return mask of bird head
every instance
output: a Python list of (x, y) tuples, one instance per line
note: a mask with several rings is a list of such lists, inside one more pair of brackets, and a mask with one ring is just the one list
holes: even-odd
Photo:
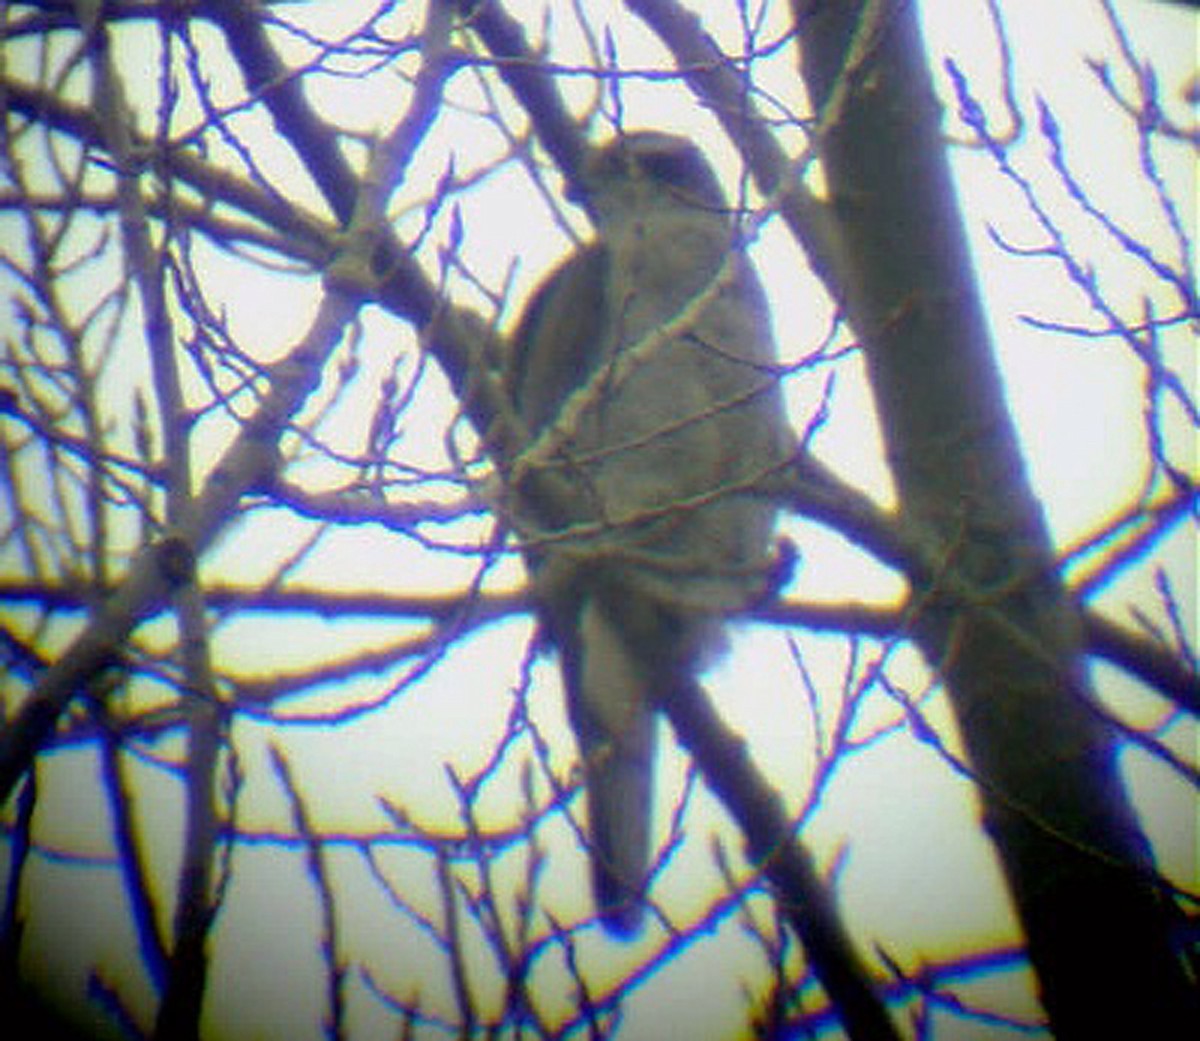
[(648, 207), (658, 208), (669, 205), (722, 215), (728, 211), (719, 182), (701, 150), (691, 141), (682, 137), (657, 131), (638, 131), (622, 135), (591, 155), (584, 164), (581, 177), (589, 210), (601, 225), (631, 216)]

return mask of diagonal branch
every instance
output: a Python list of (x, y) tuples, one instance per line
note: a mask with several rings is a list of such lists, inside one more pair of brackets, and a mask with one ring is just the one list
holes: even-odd
[(747, 853), (775, 885), (786, 916), (800, 938), (815, 971), (853, 1041), (898, 1041), (900, 1035), (887, 1015), (885, 1003), (857, 954), (830, 891), (818, 873), (808, 850), (799, 842), (777, 796), (755, 766), (742, 739), (727, 727), (698, 683), (679, 683), (669, 694), (663, 706), (680, 741), (698, 763), (708, 784), (737, 822), (747, 841)]
[(307, 336), (287, 355), (269, 368), (270, 387), (256, 415), (248, 421), (173, 529), (138, 554), (120, 588), (98, 608), (87, 625), (41, 677), (13, 720), (0, 731), (0, 803), (4, 802), (47, 739), (70, 699), (96, 671), (118, 657), (124, 640), (140, 621), (163, 607), (172, 591), (184, 585), (191, 577), (196, 557), (207, 547), (233, 513), (241, 496), (270, 479), (275, 469), (278, 436), (317, 385), (325, 362), (340, 342), (344, 330), (360, 309), (361, 299), (345, 290), (328, 292)]

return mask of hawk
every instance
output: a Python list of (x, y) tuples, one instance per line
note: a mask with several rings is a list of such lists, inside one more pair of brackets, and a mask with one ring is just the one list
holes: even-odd
[(738, 249), (736, 226), (711, 167), (692, 141), (650, 130), (623, 135), (587, 160), (581, 179), (598, 238), (570, 255), (537, 289), (513, 337), (506, 377), (514, 407), (532, 435), (529, 450), (514, 468), (516, 516), (542, 625), (560, 654), (569, 717), (581, 754), (594, 894), (602, 923), (615, 935), (629, 936), (640, 927), (651, 858), (651, 813), (657, 704), (675, 683), (704, 666), (722, 647), (721, 620), (765, 594), (776, 508), (762, 490), (762, 479), (785, 464), (789, 443), (764, 295), (748, 261)]

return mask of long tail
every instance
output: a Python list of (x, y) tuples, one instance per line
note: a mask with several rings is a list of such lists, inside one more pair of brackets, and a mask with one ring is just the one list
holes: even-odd
[(571, 714), (583, 758), (588, 808), (594, 897), (604, 925), (614, 935), (629, 937), (639, 929), (643, 915), (642, 892), (649, 872), (656, 720), (650, 688), (654, 670), (638, 659), (600, 601), (591, 598), (584, 603), (578, 621), (578, 655), (573, 679), (568, 677)]

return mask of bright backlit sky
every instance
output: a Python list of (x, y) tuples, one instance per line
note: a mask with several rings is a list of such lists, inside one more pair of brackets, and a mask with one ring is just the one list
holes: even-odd
[[(465, 775), (482, 767), (504, 728), (529, 631), (527, 619), (510, 619), (473, 634), (398, 698), (382, 699), (408, 669), (391, 669), (279, 706), (296, 720), (284, 728), (246, 719), (234, 730), (246, 779), (238, 824), (250, 831), (288, 827), (287, 805), (265, 757), (269, 742), (287, 748), (317, 826), (353, 833), (387, 828), (380, 795), (428, 826), (448, 827), (457, 812), (443, 762)], [(1044, 241), (1017, 190), (979, 149), (955, 147), (951, 158), (1010, 398), (1034, 481), (1059, 544), (1073, 545), (1126, 506), (1145, 475), (1140, 368), (1117, 344), (1051, 333), (1021, 319), (1093, 325), (1086, 302), (1050, 259), (1003, 255), (987, 237), (988, 225), (1017, 246)], [(804, 834), (825, 865), (845, 850), (838, 888), (843, 910), (865, 945), (877, 939), (908, 965), (1012, 940), (1012, 928), (990, 853), (977, 827), (970, 787), (918, 742), (900, 738), (879, 742), (847, 765)], [(1060, 192), (1036, 128), (1034, 98), (1044, 98), (1058, 115), (1073, 170), (1103, 211), (1169, 257), (1173, 243), (1138, 166), (1137, 140), (1098, 87), (1088, 59), (1107, 58), (1124, 90), (1130, 81), (1101, 8), (1088, 0), (1001, 2), (1012, 51), (1013, 91), (1028, 128), (1014, 155), (1122, 313), (1135, 314), (1147, 280)], [(216, 1038), (316, 1038), (322, 1012), (316, 905), (299, 857), (264, 845), (239, 847), (216, 942), (208, 1023)], [(102, 964), (136, 1008), (148, 1001), (113, 870), (39, 861), (27, 882), (30, 963), (51, 967), (57, 993), (79, 992), (88, 965)], [(809, 791), (818, 723), (805, 706), (787, 632), (738, 625), (730, 655), (707, 676), (718, 703), (795, 810)], [(738, 982), (762, 970), (729, 921), (718, 940), (704, 940), (650, 979), (629, 1006), (621, 1038), (727, 1038), (746, 1017)], [(504, 325), (568, 243), (519, 172), (510, 167), (461, 197), (465, 259), (493, 289), (512, 267), (514, 292)], [(342, 848), (335, 856), (345, 950), (353, 965), (367, 965), (381, 989), (444, 1009), (449, 985), (444, 966), (412, 930), (403, 931), (360, 855)], [(376, 591), (463, 589), (478, 561), (399, 542), (369, 526), (328, 533), (300, 572), (304, 586)], [(213, 645), (222, 664), (247, 678), (278, 678), (358, 643), (378, 647), (421, 629), (391, 620), (331, 622), (255, 617), (218, 626)], [(203, 250), (203, 272), (236, 337), (271, 358), (304, 334), (315, 308), (317, 280), (285, 276)], [(816, 349), (829, 327), (830, 306), (778, 220), (766, 224), (753, 253), (770, 295), (781, 356), (790, 361)], [(939, 92), (950, 95), (941, 57), (952, 56), (1003, 133), (1000, 60), (985, 3), (923, 0), (921, 6)], [(109, 828), (90, 755), (71, 752), (42, 771), (40, 830), (46, 843), (100, 856), (110, 850)], [(858, 364), (839, 361), (829, 417), (814, 447), (847, 478), (886, 502), (886, 470)], [(1183, 125), (1196, 121), (1179, 92), (1196, 64), (1196, 18), (1181, 7), (1129, 2), (1117, 6), (1139, 58), (1155, 66), (1167, 110)], [(789, 521), (804, 556), (791, 595), (809, 601), (894, 601), (900, 582), (829, 534)], [(1194, 795), (1138, 759), (1129, 765), (1164, 866), (1179, 883), (1197, 885)], [(736, 861), (738, 837), (700, 785), (689, 821), (689, 838), (655, 891), (675, 914), (700, 913), (712, 891), (708, 827), (719, 833)], [(265, 580), (311, 529), (272, 514), (224, 539), (204, 562), (205, 575), (246, 585)], [(732, 182), (732, 151), (688, 94), (658, 81), (630, 79), (622, 91), (627, 125), (680, 130), (705, 143)], [(495, 130), (461, 113), (436, 126), (395, 208), (432, 191), (452, 151), (462, 171), (483, 164), (503, 147)], [(326, 119), (368, 133), (387, 132), (401, 110), (401, 83), (321, 77), (311, 88)], [(178, 793), (153, 767), (137, 765), (132, 770), (164, 906), (174, 878)], [(553, 857), (542, 899), (568, 920), (586, 910), (584, 863), (560, 814), (537, 836)], [(432, 375), (407, 416), (406, 460), (441, 466), (454, 403)], [(369, 308), (362, 318), (361, 388), (373, 388), (412, 340), (395, 320)], [(562, 776), (573, 761), (551, 658), (537, 662), (531, 704)], [(807, 634), (798, 642), (829, 721), (848, 666), (845, 640)], [(259, 117), (248, 111), (240, 124), (269, 176), (280, 176), (301, 202), (319, 207)], [(662, 58), (619, 5), (581, 0), (581, 7), (610, 17), (622, 65), (654, 67)], [(435, 906), (427, 860), (399, 846), (379, 855), (385, 874), (421, 906)], [(1180, 148), (1157, 157), (1185, 229), (1196, 229), (1195, 159)], [(1194, 535), (1182, 528), (1157, 551), (1185, 595), (1185, 618), (1196, 629)], [(581, 938), (581, 955), (603, 980), (654, 948), (655, 936), (623, 948), (591, 935)], [(350, 395), (321, 425), (322, 435), (361, 449), (365, 400)], [(662, 836), (686, 773), (684, 759), (670, 749), (662, 756), (657, 825)], [(351, 1003), (358, 1038), (388, 1037), (395, 1021), (359, 986)], [(763, 63), (764, 80), (781, 100), (802, 111), (790, 48)], [(282, 10), (326, 33), (334, 16), (353, 26), (370, 5), (356, 2)], [(514, 822), (515, 764), (482, 797), (487, 823)], [(302, 718), (356, 699), (382, 703), (334, 732)], [(156, 65), (123, 61), (130, 94), (152, 113)], [(811, 414), (823, 381), (797, 379), (786, 390), (798, 425)], [(1106, 591), (1111, 609), (1152, 593), (1146, 568)], [(201, 428), (200, 469), (212, 464), (233, 426), (214, 418)], [(551, 29), (558, 61), (581, 61), (560, 4)], [(924, 674), (913, 651), (894, 651), (890, 674), (919, 688)], [(111, 379), (112, 401), (125, 403), (144, 370), (133, 360)], [(488, 589), (513, 589), (521, 570), (510, 560), (488, 575)], [(1189, 440), (1195, 469), (1195, 434), (1177, 421), (1166, 427), (1176, 455)], [(595, 83), (582, 77), (563, 86), (576, 105), (588, 102)], [(1183, 329), (1163, 338), (1169, 358), (1195, 349)], [(981, 1026), (945, 1034), (952, 1041), (1012, 1036)], [(1128, 679), (1100, 669), (1107, 693), (1132, 697)], [(481, 96), (463, 75), (449, 97), (470, 106)], [(237, 78), (215, 76), (217, 102), (238, 97)], [(505, 5), (541, 27), (543, 2)], [(483, 968), (484, 953), (472, 951), (481, 992), (500, 986)], [(785, 24), (788, 4), (770, 4), (768, 38)], [(449, 215), (441, 215), (424, 253), (428, 260), (445, 236)], [(426, 216), (420, 207), (400, 214), (400, 227), (411, 233)], [(477, 521), (454, 528), (455, 537), (479, 539), (488, 530)], [(420, 24), (413, 9), (398, 4), (396, 25)], [(301, 471), (314, 486), (331, 477), (314, 464)], [(882, 701), (860, 726), (889, 719)], [(1007, 1006), (1033, 1014), (1023, 991)], [(147, 644), (167, 637), (162, 626), (146, 629)], [(966, 130), (948, 117), (946, 133), (963, 139)], [(546, 967), (547, 990), (562, 973)], [(854, 665), (860, 676), (877, 647)], [(1185, 748), (1194, 730), (1170, 738)]]

